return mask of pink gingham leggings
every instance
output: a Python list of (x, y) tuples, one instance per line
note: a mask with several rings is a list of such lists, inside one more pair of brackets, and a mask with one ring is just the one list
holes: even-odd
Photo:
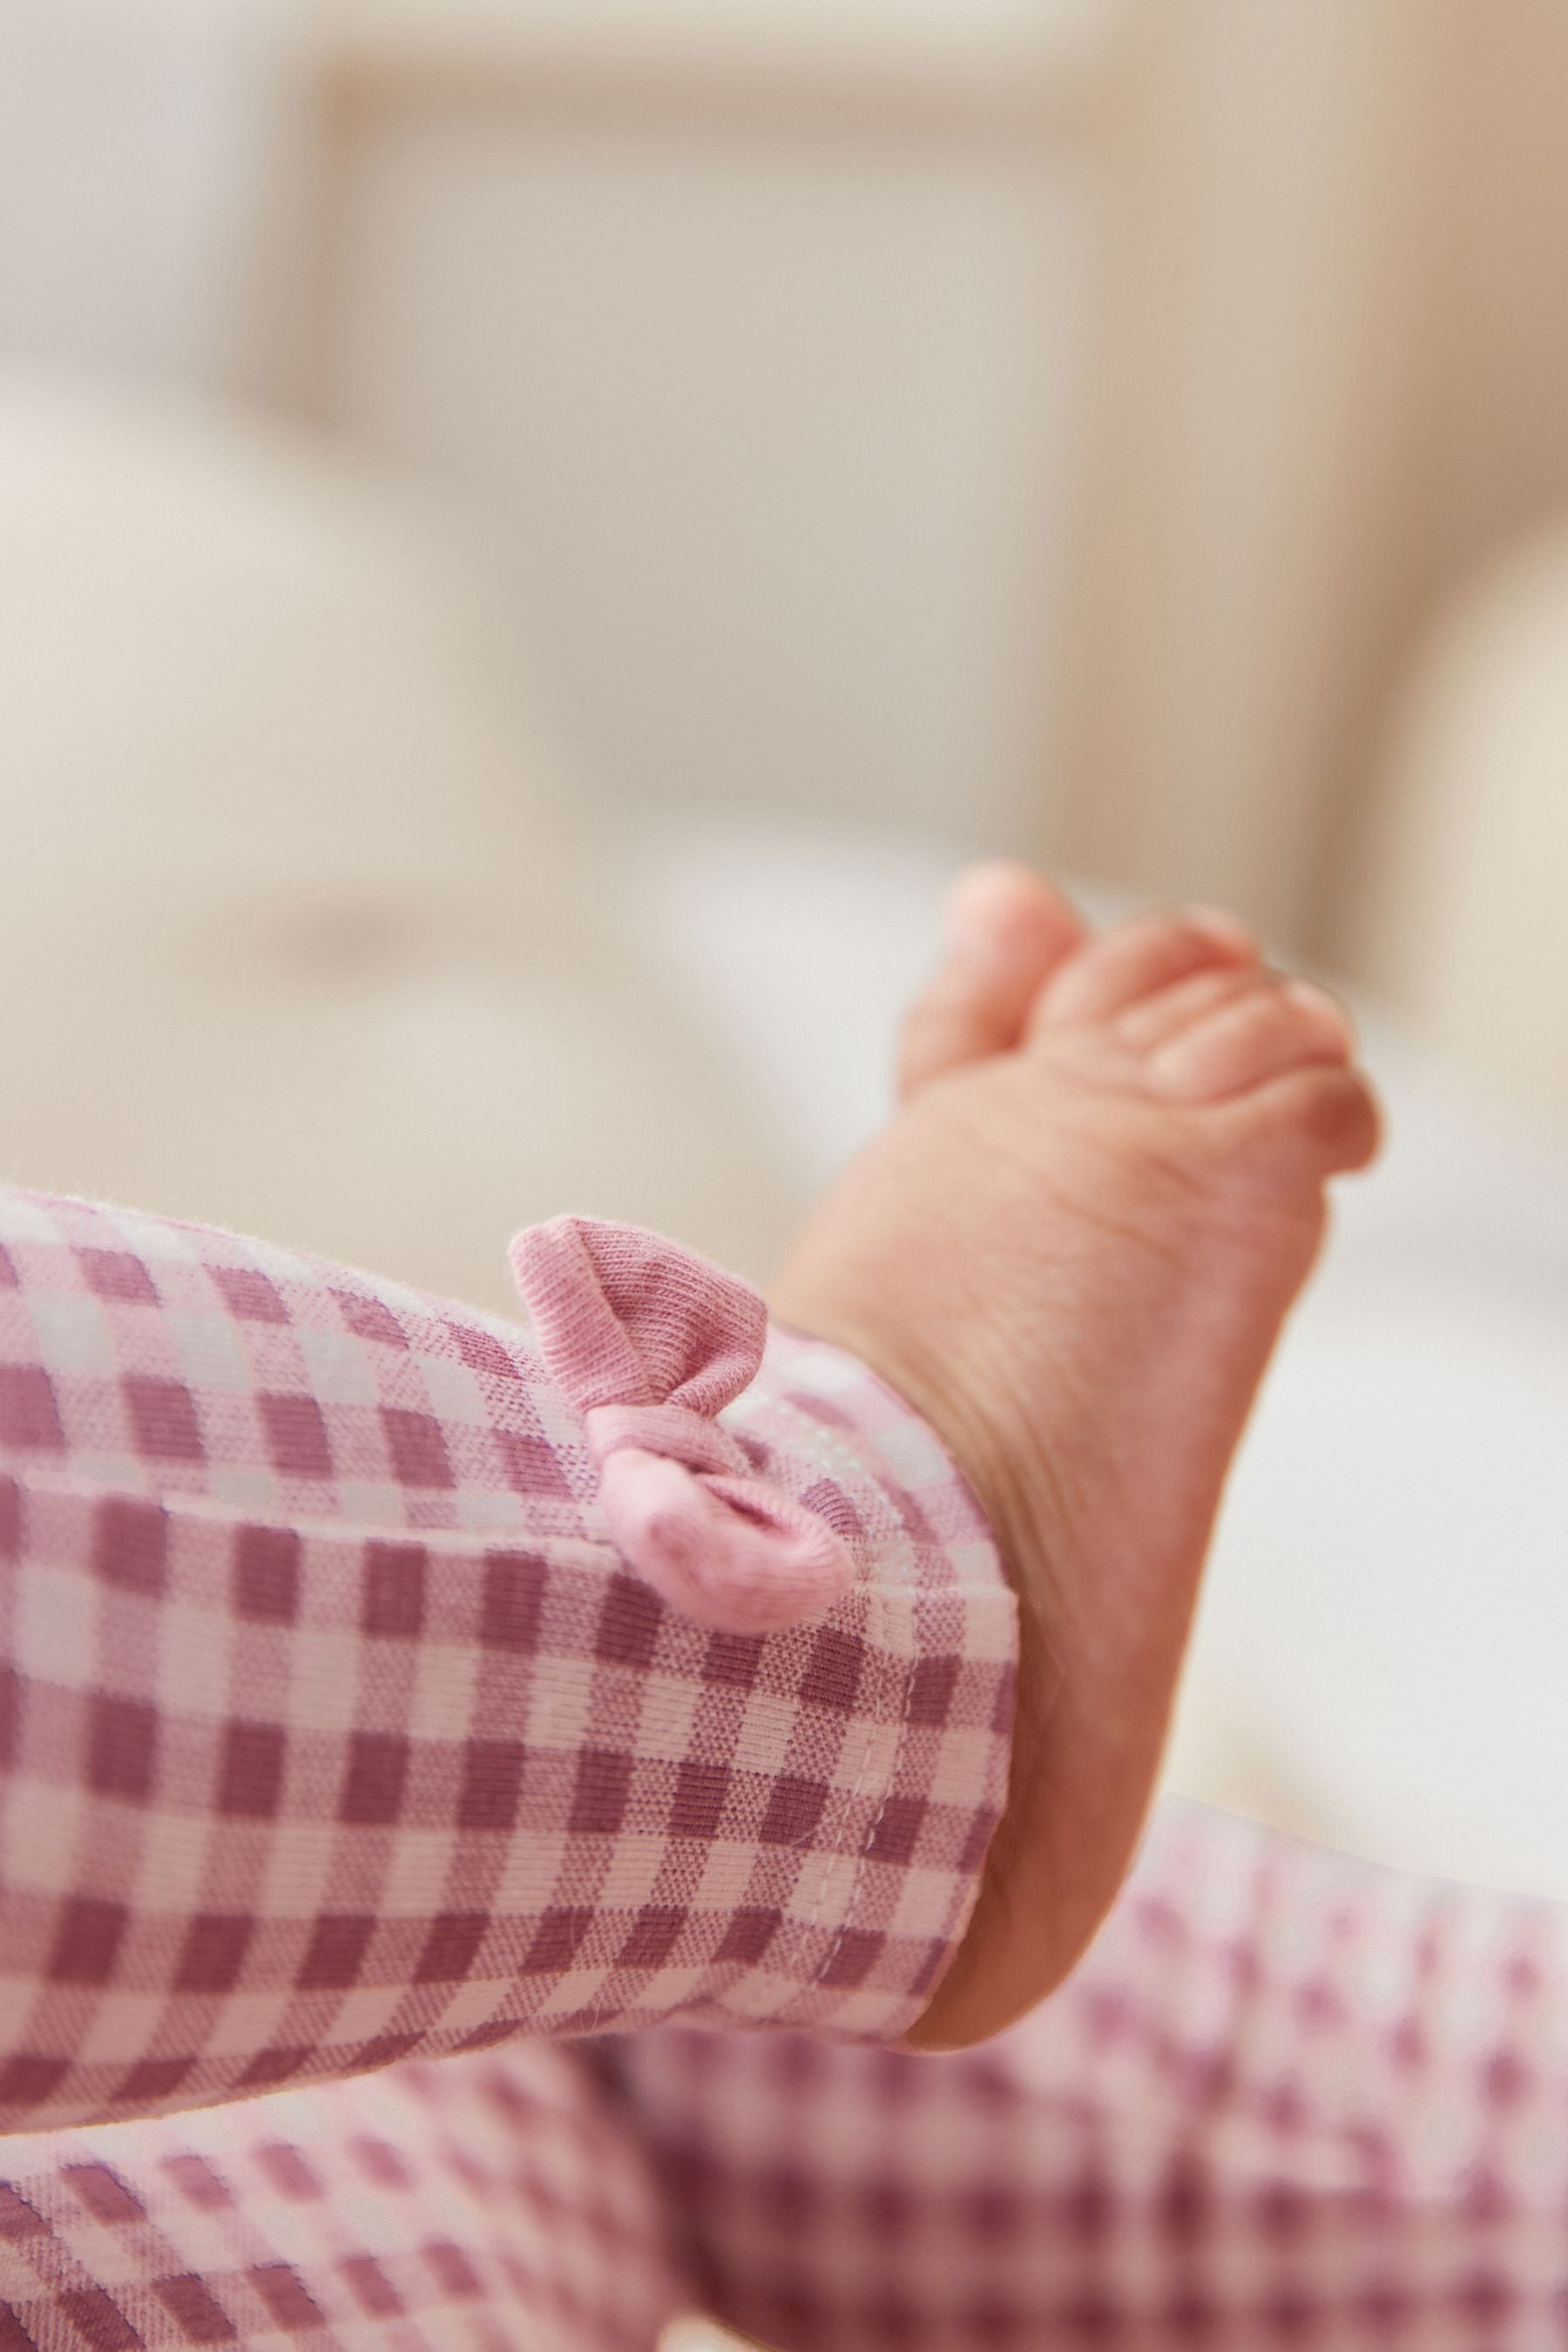
[(1568, 1937), (1551, 1910), (1367, 1870), (1194, 1808), (1165, 1811), (1118, 1909), (1071, 1983), (1021, 2029), (966, 2058), (921, 2061), (893, 2049), (963, 1931), (1005, 1782), (1015, 1643), (1013, 1601), (977, 1507), (930, 1431), (847, 1357), (763, 1325), (742, 1286), (650, 1237), (582, 1224), (551, 1231), (562, 1290), (534, 1296), (536, 1341), (499, 1320), (233, 1236), (124, 1212), (5, 1192), (0, 1223), (0, 2352), (218, 2345), (393, 2352), (647, 2352), (672, 2312), (711, 2308), (785, 2352), (1030, 2352), (1058, 2346), (1545, 2348), (1568, 2342)]

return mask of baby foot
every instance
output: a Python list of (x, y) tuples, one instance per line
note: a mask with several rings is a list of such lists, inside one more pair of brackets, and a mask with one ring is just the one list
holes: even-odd
[(773, 1293), (780, 1315), (858, 1353), (925, 1414), (973, 1478), (1022, 1600), (1022, 1673), (1008, 1809), (990, 1851), (973, 1927), (910, 2042), (920, 2048), (960, 2047), (1000, 2030), (1062, 1979), (1098, 1926), (1123, 1877), (1153, 1786), (1205, 1554), (1226, 1475), (1258, 1383), (1324, 1232), (1326, 1180), (1365, 1164), (1375, 1150), (1377, 1118), (1344, 1014), (1329, 996), (1266, 968), (1241, 926), (1211, 914), (1153, 916), (1088, 938), (1071, 908), (1023, 868), (990, 866), (965, 877), (952, 902), (949, 957), (910, 1016), (902, 1044), (900, 1113), (837, 1184), (809, 1223)]

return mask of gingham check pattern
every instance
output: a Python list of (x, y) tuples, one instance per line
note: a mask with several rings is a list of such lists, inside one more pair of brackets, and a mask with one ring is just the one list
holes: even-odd
[(791, 2036), (759, 2042), (668, 2032), (615, 2048), (631, 2127), (663, 2180), (701, 2297), (736, 2326), (786, 2352), (1164, 2352), (1193, 2346), (1240, 2352), (1554, 2352), (1568, 2341), (1568, 1912), (1368, 1867), (1201, 1808), (1168, 1804), (1107, 1927), (1068, 1985), (1020, 2028), (984, 2050), (946, 2060), (828, 2046)]
[(0, 2352), (165, 2352), (199, 2344), (341, 2352), (647, 2352), (675, 2310), (708, 2303), (781, 2352), (1054, 2352), (1054, 2347), (1290, 2347), (1308, 2352), (1548, 2352), (1568, 2341), (1568, 1914), (1366, 1869), (1196, 1809), (1170, 1808), (1095, 1948), (1056, 2000), (990, 2050), (943, 2062), (816, 2038), (664, 2030), (612, 2043), (511, 2045), (266, 2093), (269, 2081), (652, 2015), (894, 2032), (961, 1920), (999, 1787), (1012, 1625), (983, 1528), (925, 1431), (842, 1356), (784, 1336), (733, 1423), (763, 1472), (836, 1517), (857, 1550), (859, 1614), (747, 1655), (675, 1626), (605, 1556), (587, 1465), (524, 1344), (507, 1326), (226, 1237), (71, 1204), (0, 1196), (0, 1589), (4, 1601), (0, 2065), (13, 2125), (262, 2091), (240, 2104), (78, 2130), (13, 2130), (0, 2182)]
[(1372, 1871), (1198, 1809), (1169, 1807), (1103, 1935), (1067, 1988), (1022, 2028), (980, 2053), (942, 2061), (800, 2038), (663, 2031), (601, 2045), (513, 2047), (175, 2117), (8, 2141), (0, 2209), (0, 2340), (8, 2352), (96, 2352), (234, 2343), (273, 2352), (647, 2352), (672, 2311), (710, 2305), (780, 2352), (1556, 2352), (1568, 2336), (1568, 1916), (1542, 1907)]
[(0, 2142), (0, 2344), (9, 2352), (189, 2352), (189, 2347), (244, 2345), (254, 2352), (649, 2352), (663, 2322), (689, 2298), (668, 2255), (662, 2203), (647, 2165), (584, 2069), (561, 2052), (537, 2045), (420, 2064), (198, 2113)]
[(769, 1637), (706, 1633), (674, 1616), (607, 1548), (581, 1432), (514, 1327), (235, 1236), (80, 1202), (0, 1194), (0, 2125), (16, 2130), (170, 2109), (501, 2041), (685, 2019), (889, 2039), (914, 2017), (965, 1921), (1005, 1786), (1015, 1636), (1013, 1603), (976, 1506), (928, 1430), (852, 1360), (817, 1343), (778, 1334), (761, 1381), (725, 1418), (756, 1470), (834, 1524), (854, 1554), (857, 1586), (826, 1620)]

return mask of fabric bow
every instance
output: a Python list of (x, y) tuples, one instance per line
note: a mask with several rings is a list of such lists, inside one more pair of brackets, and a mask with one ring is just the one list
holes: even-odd
[(601, 1473), (600, 1500), (612, 1538), (628, 1565), (686, 1617), (710, 1627), (739, 1632), (776, 1631), (824, 1613), (853, 1581), (854, 1567), (844, 1543), (825, 1521), (755, 1475), (739, 1443), (714, 1417), (752, 1382), (761, 1367), (766, 1334), (766, 1306), (752, 1287), (650, 1232), (622, 1224), (569, 1216), (523, 1230), (511, 1243), (511, 1265), (547, 1369), (583, 1421), (588, 1448)]

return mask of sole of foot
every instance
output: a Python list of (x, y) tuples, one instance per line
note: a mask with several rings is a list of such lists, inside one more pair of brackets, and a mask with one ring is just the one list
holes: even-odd
[(927, 2049), (963, 2047), (1002, 2029), (1060, 1981), (1094, 1932), (1123, 1877), (1152, 1796), (1205, 1553), (1227, 1469), (1281, 1325), (1321, 1245), (1329, 1180), (1366, 1165), (1376, 1150), (1378, 1118), (1345, 1013), (1326, 992), (1269, 969), (1242, 925), (1205, 909), (1152, 916), (1090, 934), (1069, 902), (1025, 868), (994, 865), (966, 875), (951, 899), (947, 951), (904, 1026), (899, 1115), (837, 1182), (808, 1223), (773, 1290), (780, 1315), (858, 1353), (928, 1419), (972, 1480), (996, 1535), (1020, 1601), (1021, 1668), (1009, 1796), (968, 1934), (909, 2043)]

